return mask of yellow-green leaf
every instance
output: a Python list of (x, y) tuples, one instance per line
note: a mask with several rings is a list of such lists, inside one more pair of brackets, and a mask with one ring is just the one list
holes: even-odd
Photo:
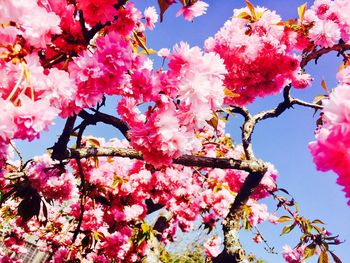
[(296, 224), (291, 224), (293, 225), (288, 225), (283, 228), (281, 234), (279, 235), (283, 235), (286, 234), (290, 232), (294, 229), (295, 225)]
[(282, 223), (282, 222), (286, 222), (293, 221), (291, 220), (293, 219), (288, 216), (282, 216), (276, 221)]
[(249, 19), (251, 18), (251, 15), (246, 12), (242, 12), (235, 16), (236, 18)]
[(158, 52), (156, 50), (152, 49), (146, 49), (148, 50), (143, 50), (139, 53), (142, 54), (148, 54), (148, 55), (152, 54), (156, 54)]
[(310, 244), (304, 249), (303, 258), (304, 259), (306, 259), (314, 255), (316, 251), (316, 244), (312, 243)]
[(141, 225), (142, 232), (143, 231), (145, 233), (151, 232), (150, 231), (150, 226), (148, 224), (144, 223)]
[(300, 20), (303, 20), (305, 12), (307, 7), (307, 3), (304, 3), (304, 4), (298, 7), (298, 13)]

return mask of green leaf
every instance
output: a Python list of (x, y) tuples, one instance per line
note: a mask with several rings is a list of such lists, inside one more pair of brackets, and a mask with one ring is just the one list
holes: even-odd
[(314, 255), (316, 251), (316, 244), (312, 243), (308, 245), (304, 250), (303, 259), (306, 259)]
[(284, 222), (288, 222), (294, 220), (290, 217), (288, 216), (282, 216), (276, 221), (280, 223)]
[(343, 262), (339, 259), (340, 258), (336, 256), (333, 252), (329, 251), (335, 263), (341, 263)]
[(288, 233), (292, 231), (296, 225), (294, 224), (290, 225), (288, 225), (283, 228), (281, 234), (279, 235), (283, 235)]
[(318, 263), (329, 263), (329, 258), (327, 252), (328, 251), (322, 250), (318, 259)]

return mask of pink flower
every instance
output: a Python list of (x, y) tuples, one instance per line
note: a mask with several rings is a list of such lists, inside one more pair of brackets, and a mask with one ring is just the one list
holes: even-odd
[(128, 36), (134, 29), (135, 26), (140, 23), (141, 18), (142, 16), (141, 12), (136, 8), (135, 7), (134, 3), (130, 2), (128, 2), (125, 6), (125, 8), (119, 8), (117, 11), (117, 17), (118, 17), (117, 21), (110, 26), (111, 28), (119, 33), (124, 36)]
[(262, 241), (262, 236), (260, 234), (257, 234), (253, 237), (253, 241), (258, 244), (262, 242), (263, 240)]
[(335, 22), (328, 20), (316, 20), (314, 26), (310, 29), (309, 34), (310, 39), (317, 45), (319, 45), (323, 47), (330, 47), (337, 43), (341, 37), (341, 33), (339, 27)]
[(90, 0), (78, 0), (77, 3), (77, 7), (81, 10), (83, 11), (85, 21), (92, 26), (99, 22), (103, 24), (107, 22), (108, 21), (112, 21), (117, 14), (117, 10), (114, 6), (115, 2), (115, 0), (102, 0), (98, 1)]
[(303, 254), (303, 247), (300, 247), (292, 249), (288, 245), (284, 245), (283, 248), (282, 254), (284, 259), (289, 263), (300, 263), (305, 262), (302, 260)]
[(222, 241), (220, 237), (216, 236), (212, 236), (211, 238), (204, 243), (205, 252), (208, 257), (216, 257), (220, 254), (222, 249), (221, 248)]
[(198, 1), (191, 5), (188, 5), (182, 8), (177, 12), (176, 16), (178, 16), (183, 15), (186, 20), (191, 21), (192, 21), (194, 17), (197, 17), (202, 15), (205, 14), (207, 9), (209, 5), (206, 3), (202, 1)]
[(145, 9), (144, 14), (146, 21), (146, 27), (151, 30), (152, 30), (156, 27), (155, 26), (154, 24), (158, 21), (158, 15), (154, 6), (153, 6)]

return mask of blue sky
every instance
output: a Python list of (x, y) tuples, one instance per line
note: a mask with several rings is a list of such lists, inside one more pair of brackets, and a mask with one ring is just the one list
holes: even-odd
[[(257, 157), (274, 164), (280, 175), (278, 182), (279, 186), (287, 189), (298, 202), (301, 214), (310, 219), (320, 218), (324, 221), (328, 230), (335, 234), (340, 234), (340, 240), (347, 240), (349, 241), (335, 248), (335, 253), (345, 262), (350, 262), (350, 230), (348, 226), (350, 217), (350, 211), (340, 187), (335, 183), (336, 175), (330, 172), (326, 173), (317, 172), (306, 145), (314, 138), (315, 119), (312, 110), (295, 106), (295, 109), (290, 110), (278, 118), (264, 121), (258, 124), (253, 135), (253, 148)], [(174, 5), (166, 12), (164, 22), (156, 25), (156, 30), (147, 32), (148, 47), (158, 50), (163, 47), (172, 48), (174, 44), (184, 41), (202, 47), (205, 39), (215, 34), (225, 21), (232, 16), (234, 8), (245, 7), (244, 0), (207, 0), (210, 6), (206, 15), (198, 18), (191, 23), (181, 18), (175, 18), (176, 11), (180, 8), (180, 4)], [(336, 85), (335, 74), (339, 65), (339, 60), (334, 53), (320, 59), (317, 66), (308, 66), (307, 70), (316, 79), (311, 87), (301, 92), (292, 91), (294, 96), (311, 101), (317, 95), (322, 94), (321, 80), (325, 79), (330, 88)], [(30, 143), (17, 143), (26, 156), (31, 156), (53, 145), (61, 131), (63, 122), (57, 119), (57, 125), (50, 128), (50, 132), (44, 132), (40, 139)], [(306, 1), (286, 0), (282, 1), (270, 0), (252, 1), (254, 5), (264, 6), (277, 11), (284, 19), (297, 17), (297, 7)], [(279, 237), (282, 225), (276, 226), (269, 224), (264, 224), (261, 228), (265, 238), (279, 251), (284, 244), (295, 245), (298, 240), (298, 236), (294, 235)], [(264, 245), (255, 245), (243, 231), (241, 235), (248, 251), (252, 251), (267, 262), (282, 262), (281, 255), (270, 255), (263, 249)], [(248, 108), (254, 113), (275, 106), (281, 99), (281, 95), (258, 100)], [(228, 132), (232, 133), (234, 139), (239, 143), (239, 127), (243, 120), (239, 117), (230, 120), (233, 124), (229, 126)], [(90, 129), (91, 133), (109, 138), (116, 136), (113, 129), (113, 134), (102, 126)], [(142, 11), (144, 7), (157, 4), (157, 0), (135, 0)], [(266, 203), (270, 204), (270, 211), (274, 210), (276, 204), (267, 198)], [(307, 262), (317, 262), (316, 258)], [(308, 6), (312, 5), (309, 0)]]

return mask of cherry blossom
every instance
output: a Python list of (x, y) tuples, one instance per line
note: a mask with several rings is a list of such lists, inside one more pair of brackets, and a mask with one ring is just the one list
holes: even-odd
[(146, 24), (145, 24), (148, 29), (152, 30), (156, 27), (155, 26), (154, 24), (158, 21), (158, 15), (156, 11), (155, 7), (152, 6), (145, 9), (144, 14), (146, 20)]

